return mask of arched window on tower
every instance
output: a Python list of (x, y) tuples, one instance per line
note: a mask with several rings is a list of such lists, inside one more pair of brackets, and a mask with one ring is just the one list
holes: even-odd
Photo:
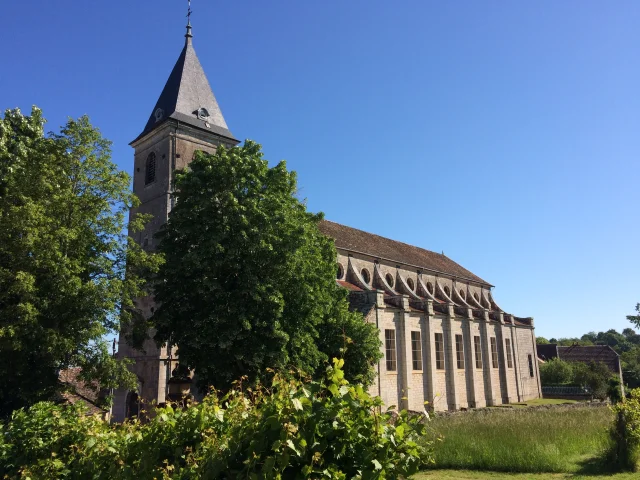
[(140, 409), (140, 403), (138, 394), (135, 392), (129, 392), (127, 396), (126, 409), (126, 418), (131, 418), (138, 417)]
[(146, 162), (145, 169), (145, 185), (149, 185), (155, 181), (156, 171), (156, 156), (154, 152), (153, 152), (148, 155)]

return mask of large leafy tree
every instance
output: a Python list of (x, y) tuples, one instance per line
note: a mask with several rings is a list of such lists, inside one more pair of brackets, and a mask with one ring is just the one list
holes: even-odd
[(329, 357), (345, 355), (347, 379), (369, 383), (372, 378), (372, 367), (380, 357), (378, 334), (375, 326), (364, 322), (361, 314), (349, 311), (345, 292), (335, 283), (336, 253), (333, 241), (321, 234), (317, 225), (322, 216), (308, 213), (305, 204), (296, 197), (296, 174), (288, 171), (283, 161), (271, 169), (263, 158), (260, 145), (248, 140), (244, 146), (227, 150), (220, 147), (215, 155), (198, 153), (188, 169), (176, 174), (176, 204), (160, 236), (159, 250), (166, 258), (154, 290), (159, 306), (152, 319), (157, 343), (177, 346), (181, 368), (195, 369), (200, 387), (211, 386), (224, 390), (243, 375), (252, 381), (268, 375), (268, 369), (281, 370), (294, 367), (307, 374), (323, 371)]
[[(0, 376), (4, 388), (0, 388), (0, 416), (6, 416), (14, 409), (54, 397), (64, 386), (58, 382), (58, 371), (71, 366), (82, 367), (83, 379), (96, 379), (104, 388), (136, 385), (125, 366), (110, 356), (103, 337), (118, 328), (120, 314), (126, 320), (135, 313), (133, 298), (143, 294), (145, 270), (154, 271), (158, 260), (142, 251), (124, 232), (127, 211), (136, 201), (129, 188), (130, 178), (110, 161), (110, 145), (90, 123), (87, 117), (68, 121), (59, 134), (45, 134), (43, 114), (35, 106), (29, 117), (16, 110), (8, 110), (0, 121)], [(140, 227), (145, 218), (140, 215), (130, 227), (133, 231)]]

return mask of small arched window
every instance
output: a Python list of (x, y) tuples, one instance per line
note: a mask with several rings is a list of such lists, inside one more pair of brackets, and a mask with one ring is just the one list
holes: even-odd
[(450, 290), (448, 286), (445, 286), (444, 289), (445, 294), (449, 297), (451, 294)]
[(139, 397), (136, 392), (129, 392), (127, 397), (126, 408), (126, 418), (133, 418), (139, 416), (140, 404)]
[(427, 289), (429, 293), (433, 295), (434, 291), (434, 290), (433, 286), (431, 282), (427, 282)]
[(145, 185), (149, 185), (155, 181), (156, 171), (156, 156), (154, 152), (151, 152), (147, 158), (145, 168)]
[(466, 298), (466, 294), (463, 289), (460, 289), (461, 290), (459, 292), (461, 297), (464, 301)]
[(344, 269), (342, 265), (340, 264), (338, 264), (337, 273), (337, 279), (340, 280), (343, 278), (344, 274)]

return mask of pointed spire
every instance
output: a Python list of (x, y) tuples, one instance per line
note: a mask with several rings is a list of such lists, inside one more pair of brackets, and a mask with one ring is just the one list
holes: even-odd
[(227, 138), (239, 144), (229, 130), (192, 44), (192, 30), (190, 19), (192, 13), (189, 0), (188, 20), (185, 45), (150, 116), (146, 126), (142, 133), (136, 140), (150, 132), (170, 118)]

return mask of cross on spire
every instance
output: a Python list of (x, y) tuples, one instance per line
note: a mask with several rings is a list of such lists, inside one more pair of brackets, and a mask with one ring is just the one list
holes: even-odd
[(191, 0), (188, 0), (188, 11), (187, 15), (188, 21), (187, 28), (187, 32), (185, 36), (187, 38), (187, 42), (189, 42), (190, 38), (192, 38), (190, 18), (192, 14), (191, 4)]

